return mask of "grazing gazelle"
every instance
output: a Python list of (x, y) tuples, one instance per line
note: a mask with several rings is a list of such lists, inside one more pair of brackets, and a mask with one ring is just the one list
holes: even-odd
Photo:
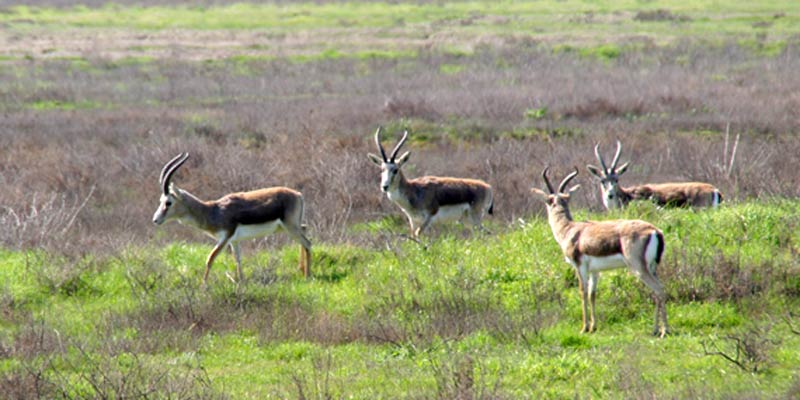
[(587, 165), (587, 169), (600, 180), (602, 199), (604, 206), (608, 209), (625, 207), (631, 200), (648, 199), (660, 206), (693, 207), (717, 207), (722, 200), (721, 192), (711, 184), (699, 182), (648, 184), (628, 187), (621, 187), (617, 178), (626, 171), (628, 166), (627, 162), (617, 168), (621, 150), (621, 143), (617, 140), (617, 149), (611, 165), (607, 167), (599, 151), (599, 144), (596, 145), (594, 151), (597, 159), (601, 165), (602, 169), (592, 165)]
[(426, 176), (408, 180), (404, 176), (401, 168), (409, 158), (410, 152), (406, 152), (397, 159), (397, 154), (409, 136), (407, 130), (388, 158), (380, 141), (381, 127), (375, 132), (375, 141), (381, 156), (369, 153), (368, 156), (371, 161), (381, 167), (381, 189), (389, 199), (398, 205), (407, 216), (412, 237), (416, 238), (428, 228), (431, 223), (439, 221), (458, 219), (468, 216), (474, 228), (485, 230), (480, 222), (484, 213), (493, 214), (493, 195), (491, 186), (482, 180), (431, 176)]
[(202, 283), (207, 284), (209, 271), (215, 259), (225, 246), (229, 244), (237, 265), (238, 282), (243, 280), (239, 241), (267, 235), (282, 227), (295, 240), (301, 244), (300, 267), (305, 277), (309, 277), (311, 243), (304, 235), (301, 223), (304, 211), (303, 195), (299, 192), (285, 187), (274, 187), (245, 192), (231, 193), (217, 200), (204, 201), (170, 183), (173, 174), (189, 157), (188, 153), (182, 153), (168, 162), (161, 171), (160, 182), (162, 192), (159, 205), (153, 217), (153, 222), (159, 225), (171, 219), (196, 227), (215, 239), (217, 243), (207, 259)]
[(564, 190), (568, 184), (578, 173), (577, 168), (560, 183), (558, 190), (554, 191), (547, 177), (548, 168), (544, 168), (542, 176), (550, 194), (535, 188), (530, 191), (545, 201), (549, 222), (554, 236), (567, 260), (575, 269), (578, 277), (582, 304), (583, 323), (581, 332), (593, 332), (597, 328), (595, 317), (595, 296), (600, 272), (607, 270), (626, 267), (654, 292), (656, 309), (653, 334), (663, 337), (668, 333), (667, 314), (665, 306), (666, 296), (664, 288), (656, 276), (656, 270), (664, 251), (665, 242), (662, 232), (650, 223), (639, 220), (586, 221), (582, 222), (573, 221), (568, 207), (571, 193), (578, 189), (580, 185), (575, 185), (566, 192)]

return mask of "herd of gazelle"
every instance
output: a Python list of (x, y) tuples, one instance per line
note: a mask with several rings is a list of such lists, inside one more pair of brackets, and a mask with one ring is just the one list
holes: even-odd
[[(600, 271), (626, 267), (654, 292), (656, 309), (653, 334), (663, 337), (668, 333), (665, 290), (655, 274), (665, 248), (663, 233), (650, 223), (638, 220), (574, 221), (569, 210), (570, 194), (581, 186), (576, 185), (565, 191), (570, 181), (578, 175), (577, 168), (563, 179), (555, 191), (544, 168), (542, 176), (549, 193), (533, 187), (530, 191), (544, 201), (553, 235), (567, 262), (574, 267), (579, 280), (583, 317), (581, 333), (596, 331), (595, 298)], [(172, 176), (188, 160), (188, 153), (182, 153), (165, 164), (160, 175), (161, 197), (152, 221), (159, 225), (171, 219), (196, 227), (215, 239), (216, 244), (207, 259), (203, 282), (205, 286), (212, 263), (226, 246), (230, 247), (237, 265), (237, 283), (243, 280), (239, 241), (264, 236), (282, 228), (301, 245), (300, 268), (306, 279), (310, 275), (311, 243), (304, 233), (303, 217), (304, 203), (302, 193), (286, 187), (275, 187), (228, 194), (217, 200), (204, 201), (171, 183)], [(397, 157), (398, 153), (408, 138), (407, 130), (388, 156), (380, 141), (381, 127), (375, 132), (375, 143), (381, 155), (368, 154), (369, 159), (381, 168), (380, 190), (393, 202), (398, 205), (407, 217), (412, 237), (416, 240), (432, 223), (467, 217), (475, 229), (485, 231), (481, 223), (484, 213), (492, 214), (493, 208), (492, 187), (482, 180), (431, 176), (407, 179), (401, 169), (411, 156), (408, 151)], [(618, 177), (627, 170), (628, 162), (617, 167), (622, 145), (617, 141), (617, 150), (609, 168), (599, 153), (599, 143), (595, 148), (595, 154), (603, 169), (587, 164), (588, 170), (599, 178), (603, 203), (608, 208), (622, 208), (632, 200), (649, 199), (660, 206), (717, 207), (722, 199), (720, 191), (710, 184), (697, 182), (681, 183), (648, 184), (624, 188), (618, 185)]]

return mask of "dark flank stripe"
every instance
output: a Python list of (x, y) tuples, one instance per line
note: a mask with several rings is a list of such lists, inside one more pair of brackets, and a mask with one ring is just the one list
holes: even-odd
[(657, 264), (660, 264), (663, 253), (664, 252), (665, 244), (664, 238), (662, 232), (658, 231), (657, 230), (656, 235), (658, 240), (658, 244), (656, 258), (655, 260)]

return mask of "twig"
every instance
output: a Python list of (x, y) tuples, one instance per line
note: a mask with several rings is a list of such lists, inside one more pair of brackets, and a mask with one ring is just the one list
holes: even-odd
[(730, 177), (731, 174), (733, 169), (736, 157), (736, 153), (737, 153), (740, 136), (740, 135), (741, 134), (737, 133), (733, 146), (731, 153), (731, 157), (730, 162), (728, 166), (727, 177)]
[(790, 330), (793, 334), (800, 335), (800, 330), (794, 327), (793, 323), (792, 322), (792, 316), (791, 312), (787, 312), (786, 314), (782, 316), (782, 317), (788, 326)]
[(740, 343), (738, 339), (730, 337), (727, 339), (731, 339), (737, 342), (736, 349), (736, 357), (734, 358), (727, 354), (719, 350), (716, 343), (712, 343), (714, 351), (709, 351), (707, 346), (706, 341), (701, 342), (703, 349), (705, 355), (719, 356), (725, 359), (734, 364), (740, 368), (745, 371), (750, 372), (743, 363), (739, 361), (740, 352), (739, 351), (740, 347)]
[(78, 208), (75, 211), (72, 215), (69, 221), (62, 230), (60, 234), (65, 234), (73, 224), (77, 216), (80, 212), (86, 205), (93, 194), (95, 190), (96, 186), (94, 184), (91, 188), (89, 193)]

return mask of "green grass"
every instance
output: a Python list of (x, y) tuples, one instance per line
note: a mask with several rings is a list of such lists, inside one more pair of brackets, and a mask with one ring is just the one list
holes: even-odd
[[(462, 238), (458, 230), (447, 229), (424, 250), (417, 244), (388, 236), (382, 249), (316, 243), (313, 279), (306, 281), (297, 274), (297, 246), (245, 254), (246, 284), (238, 288), (224, 277), (224, 271), (234, 272), (233, 258), (226, 254), (217, 260), (208, 289), (199, 289), (204, 259), (212, 247), (208, 244), (175, 243), (162, 248), (132, 248), (106, 259), (68, 259), (38, 252), (1, 251), (0, 256), (1, 300), (6, 317), (0, 327), (0, 343), (10, 347), (32, 322), (58, 334), (64, 346), (90, 352), (90, 358), (72, 350), (57, 356), (48, 373), (67, 373), (85, 393), (94, 393), (84, 370), (103, 365), (122, 374), (128, 366), (183, 366), (206, 373), (213, 389), (238, 398), (297, 397), (299, 393), (362, 398), (432, 397), (455, 392), (459, 375), (468, 374), (480, 390), (510, 397), (626, 397), (650, 393), (668, 397), (691, 397), (701, 391), (707, 397), (727, 397), (750, 393), (758, 397), (781, 397), (797, 385), (796, 349), (800, 346), (800, 336), (791, 334), (780, 316), (800, 305), (800, 266), (795, 255), (800, 244), (800, 201), (775, 200), (724, 206), (716, 211), (658, 210), (644, 203), (621, 212), (588, 215), (577, 209), (577, 218), (646, 218), (664, 230), (668, 247), (659, 272), (670, 294), (668, 308), (673, 335), (661, 341), (650, 336), (653, 305), (645, 286), (623, 271), (602, 274), (597, 302), (600, 331), (591, 335), (579, 334), (580, 306), (574, 274), (562, 257), (543, 216), (530, 217), (524, 226), (496, 227), (497, 235)], [(775, 343), (760, 373), (745, 372), (723, 358), (703, 355), (703, 343), (727, 346), (726, 336), (742, 337), (751, 326), (768, 327), (765, 337)], [(358, 234), (405, 228), (385, 220), (353, 227)], [(0, 364), (4, 374), (22, 373), (30, 360), (11, 356)], [(109, 340), (128, 349), (135, 363), (108, 352)], [(739, 294), (729, 286), (748, 288)]]
[[(264, 30), (277, 33), (288, 33), (304, 31), (322, 31), (332, 43), (341, 39), (357, 49), (347, 49), (346, 53), (393, 51), (378, 44), (355, 44), (351, 35), (355, 32), (386, 37), (398, 42), (416, 40), (431, 30), (447, 32), (453, 47), (466, 50), (482, 35), (515, 35), (524, 32), (534, 38), (555, 44), (594, 48), (590, 52), (602, 58), (616, 57), (620, 49), (608, 44), (625, 37), (647, 38), (657, 44), (667, 44), (685, 38), (699, 38), (716, 44), (736, 40), (751, 44), (765, 54), (774, 54), (785, 45), (785, 41), (800, 32), (800, 4), (793, 1), (756, 2), (741, 0), (721, 2), (711, 0), (684, 2), (675, 0), (654, 2), (632, 1), (562, 1), (548, 0), (533, 2), (511, 1), (486, 2), (482, 1), (420, 3), (382, 3), (378, 2), (261, 4), (240, 3), (213, 7), (169, 6), (141, 7), (110, 5), (98, 8), (41, 8), (21, 6), (10, 7), (0, 15), (0, 21), (13, 29), (26, 30), (37, 27), (52, 29), (122, 29), (145, 30), (183, 29), (200, 30)], [(676, 19), (640, 21), (634, 18), (638, 12), (651, 12), (664, 9)]]
[(39, 111), (50, 110), (84, 110), (104, 108), (109, 106), (89, 100), (74, 102), (51, 100), (40, 100), (42, 101), (37, 101), (26, 104), (26, 107), (30, 109)]

